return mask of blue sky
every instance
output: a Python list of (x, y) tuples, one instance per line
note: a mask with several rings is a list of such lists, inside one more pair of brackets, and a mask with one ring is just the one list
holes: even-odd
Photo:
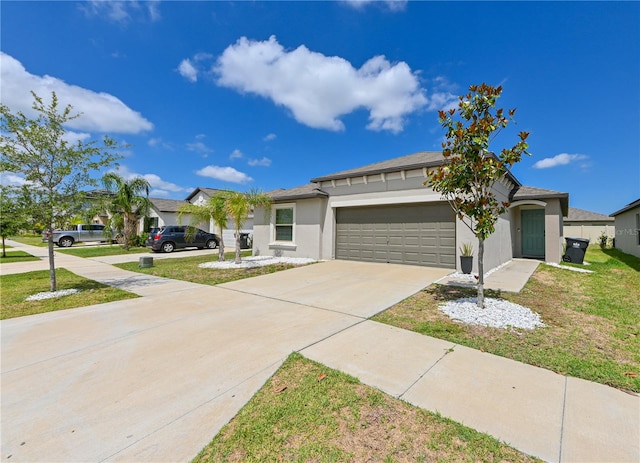
[(437, 110), (450, 105), (473, 84), (486, 83), (505, 87), (499, 105), (506, 108), (517, 107), (516, 125), (500, 134), (492, 148), (497, 150), (515, 143), (518, 130), (528, 131), (531, 155), (513, 168), (514, 175), (525, 185), (569, 192), (570, 206), (608, 214), (640, 197), (640, 2), (306, 2), (164, 2), (70, 2), (1, 1), (1, 101), (14, 110), (30, 111), (30, 89), (45, 97), (54, 89), (63, 103), (69, 103), (84, 114), (69, 128), (71, 137), (88, 140), (106, 133), (129, 145), (119, 166), (122, 175), (143, 175), (152, 183), (154, 197), (183, 199), (196, 187), (268, 190), (302, 185), (315, 177), (424, 150), (439, 150), (445, 133), (437, 121)]

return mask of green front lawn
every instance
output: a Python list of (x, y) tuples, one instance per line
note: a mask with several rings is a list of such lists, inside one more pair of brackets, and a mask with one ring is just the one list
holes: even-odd
[(46, 242), (42, 242), (42, 236), (33, 234), (27, 234), (23, 235), (20, 235), (9, 238), (14, 241), (33, 246), (44, 247), (48, 246)]
[(35, 261), (40, 260), (40, 259), (27, 253), (23, 251), (17, 250), (11, 250), (7, 249), (6, 256), (2, 256), (0, 253), (0, 263), (4, 264), (16, 262)]
[(417, 408), (360, 383), (357, 379), (304, 358), (298, 354), (292, 354), (279, 370), (201, 452), (193, 461), (194, 463), (211, 462), (354, 462), (527, 462), (540, 461), (497, 441), (493, 438), (433, 413)]
[(101, 284), (95, 281), (83, 278), (65, 269), (56, 269), (57, 290), (78, 289), (79, 293), (56, 298), (37, 301), (26, 301), (26, 297), (42, 292), (49, 291), (50, 283), (48, 270), (6, 275), (0, 276), (0, 285), (2, 293), (2, 303), (0, 311), (0, 319), (4, 319), (79, 307), (138, 297), (137, 295)]
[(476, 295), (474, 290), (438, 285), (431, 286), (376, 316), (374, 320), (414, 331), (569, 375), (605, 384), (625, 390), (640, 392), (640, 259), (624, 254), (612, 249), (603, 250), (590, 246), (584, 259), (592, 265), (576, 266), (592, 270), (593, 274), (578, 273), (541, 264), (523, 290), (519, 294), (489, 292), (488, 296), (502, 298), (529, 308), (540, 314), (547, 327), (534, 330), (501, 329), (467, 325), (455, 322), (438, 310), (438, 305), (445, 301)]
[(150, 249), (145, 247), (133, 247), (128, 250), (126, 250), (121, 246), (117, 244), (109, 245), (83, 247), (57, 248), (55, 251), (79, 257), (88, 258), (104, 256), (130, 254), (147, 253), (151, 253)]
[[(214, 285), (288, 269), (297, 266), (290, 264), (277, 264), (254, 268), (224, 269), (200, 268), (199, 264), (218, 260), (217, 252), (213, 251), (211, 255), (198, 256), (170, 259), (154, 260), (154, 266), (150, 268), (140, 268), (138, 262), (123, 263), (114, 265), (125, 270), (138, 272), (156, 276), (192, 282), (201, 284)], [(224, 254), (227, 260), (235, 258), (235, 251)], [(244, 251), (241, 256), (246, 257), (251, 255), (251, 251)]]

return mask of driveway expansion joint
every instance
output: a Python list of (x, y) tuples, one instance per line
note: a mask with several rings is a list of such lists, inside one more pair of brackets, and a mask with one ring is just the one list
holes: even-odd
[(454, 352), (455, 347), (459, 345), (454, 343), (452, 346), (445, 350), (441, 357), (440, 357), (430, 366), (411, 384), (400, 394), (396, 398), (401, 399), (423, 378), (437, 365), (449, 354)]

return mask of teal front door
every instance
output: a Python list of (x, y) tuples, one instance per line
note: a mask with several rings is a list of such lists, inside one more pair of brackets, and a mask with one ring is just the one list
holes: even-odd
[(545, 218), (543, 209), (525, 209), (521, 211), (522, 235), (522, 253), (523, 257), (545, 258)]

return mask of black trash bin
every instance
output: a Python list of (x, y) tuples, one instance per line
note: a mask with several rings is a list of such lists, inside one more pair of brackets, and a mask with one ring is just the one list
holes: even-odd
[(240, 245), (241, 249), (246, 249), (250, 247), (249, 244), (249, 234), (247, 233), (241, 233), (240, 236)]
[(589, 239), (576, 238), (572, 238), (566, 237), (566, 249), (565, 254), (563, 257), (563, 261), (572, 263), (583, 264), (585, 252), (589, 244)]

